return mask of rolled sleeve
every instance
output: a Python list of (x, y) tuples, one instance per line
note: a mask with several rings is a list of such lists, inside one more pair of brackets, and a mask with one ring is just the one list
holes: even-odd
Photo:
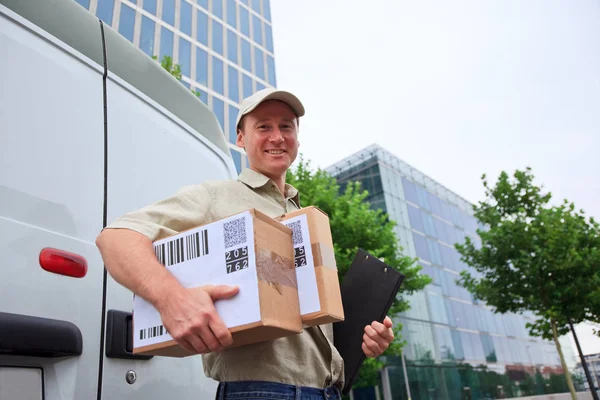
[(171, 196), (121, 216), (110, 223), (105, 229), (129, 229), (145, 235), (152, 241), (161, 239), (206, 223), (212, 220), (213, 208), (213, 200), (210, 192), (204, 184), (184, 187)]

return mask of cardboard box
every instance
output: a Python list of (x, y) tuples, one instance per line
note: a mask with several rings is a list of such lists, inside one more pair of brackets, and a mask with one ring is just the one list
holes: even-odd
[[(217, 301), (215, 305), (217, 312), (232, 333), (234, 347), (273, 339), (302, 332), (292, 242), (292, 230), (255, 209), (246, 211), (154, 242), (154, 248), (157, 258), (179, 281), (186, 288), (208, 285), (239, 285), (239, 293), (231, 299)], [(135, 295), (133, 317), (133, 353), (177, 357), (183, 357), (191, 354), (176, 343), (164, 328), (158, 312), (150, 303)]]
[(321, 210), (314, 206), (310, 206), (286, 214), (276, 219), (292, 229), (293, 233), (294, 255), (298, 285), (301, 320), (305, 326), (312, 326), (343, 321), (344, 314), (332, 239), (328, 216)]

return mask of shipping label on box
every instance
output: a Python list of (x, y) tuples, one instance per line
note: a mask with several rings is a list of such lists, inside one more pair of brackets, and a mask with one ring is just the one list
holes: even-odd
[[(254, 241), (254, 230), (250, 212), (243, 212), (234, 216), (154, 242), (154, 250), (157, 258), (178, 280), (186, 288), (197, 287), (199, 281), (205, 285), (226, 285), (239, 286), (239, 293), (231, 299), (217, 301), (214, 306), (228, 328), (254, 323), (261, 320), (258, 287), (258, 280)], [(173, 340), (162, 324), (160, 314), (150, 303), (138, 296), (134, 296), (134, 349)]]
[(313, 254), (307, 217), (306, 215), (300, 215), (280, 222), (292, 229), (292, 238), (294, 249), (294, 257), (298, 287), (298, 291), (300, 306), (300, 314), (304, 315), (316, 312), (321, 311), (320, 301), (315, 269)]

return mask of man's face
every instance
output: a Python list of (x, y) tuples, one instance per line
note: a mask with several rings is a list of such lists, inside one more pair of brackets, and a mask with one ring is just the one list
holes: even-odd
[(276, 100), (269, 100), (262, 103), (255, 109), (244, 117), (238, 130), (237, 145), (245, 148), (251, 168), (272, 178), (277, 178), (284, 175), (297, 156), (299, 144), (297, 139), (298, 129), (296, 115), (288, 105)]

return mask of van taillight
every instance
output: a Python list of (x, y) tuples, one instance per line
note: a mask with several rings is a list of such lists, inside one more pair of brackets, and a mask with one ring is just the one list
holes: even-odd
[(82, 256), (61, 250), (52, 248), (45, 248), (40, 252), (39, 261), (40, 265), (44, 270), (63, 275), (77, 278), (81, 278), (85, 276), (87, 272), (87, 261)]

